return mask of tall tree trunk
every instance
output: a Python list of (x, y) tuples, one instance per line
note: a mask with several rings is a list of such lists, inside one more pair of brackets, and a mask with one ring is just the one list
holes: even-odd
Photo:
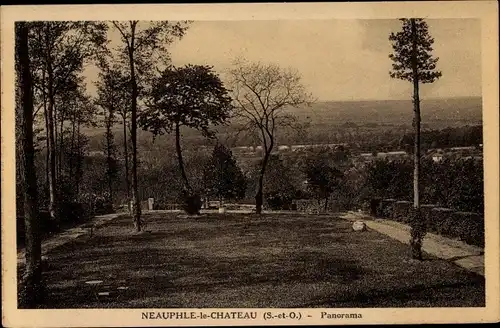
[(63, 135), (64, 123), (64, 118), (61, 112), (59, 116), (60, 123), (59, 138), (58, 163), (58, 176), (57, 181), (60, 181), (62, 173), (63, 163), (63, 147), (64, 139)]
[(129, 156), (128, 152), (127, 135), (127, 126), (126, 117), (127, 116), (123, 115), (123, 139), (124, 149), (125, 171), (126, 188), (127, 202), (127, 208), (128, 206), (129, 213), (131, 213), (130, 200), (130, 188), (129, 167)]
[(180, 142), (180, 126), (178, 122), (177, 122), (175, 126), (175, 137), (176, 149), (178, 160), (179, 168), (184, 184), (184, 186), (187, 192), (189, 192), (192, 190), (188, 180), (187, 175), (185, 171), (185, 169)]
[(129, 53), (130, 75), (132, 91), (131, 108), (131, 128), (132, 150), (132, 196), (134, 224), (137, 231), (140, 232), (142, 224), (141, 219), (141, 209), (138, 197), (137, 170), (137, 99), (138, 95), (137, 84), (135, 73), (134, 52), (134, 48), (135, 26), (136, 22), (131, 22), (132, 37), (130, 46), (128, 50)]
[(80, 184), (82, 167), (83, 163), (82, 164), (83, 159), (81, 156), (80, 134), (80, 122), (78, 118), (77, 120), (77, 125), (76, 123), (77, 128), (76, 139), (77, 139), (76, 150), (76, 154), (77, 160), (75, 170), (75, 179), (76, 197), (80, 196), (79, 195), (80, 189)]
[(48, 116), (47, 101), (45, 97), (44, 96), (43, 102), (44, 100), (44, 116), (45, 120), (46, 142), (46, 150), (45, 163), (46, 185), (48, 185), (50, 178), (49, 179), (50, 173), (49, 174), (50, 169), (50, 154), (48, 150), (50, 148), (49, 143), (48, 133), (49, 129), (49, 121)]
[[(47, 74), (48, 104), (47, 109), (48, 127), (47, 136), (48, 140), (49, 168), (48, 173), (49, 182), (48, 180), (49, 190), (49, 210), (50, 216), (53, 222), (58, 223), (58, 214), (57, 210), (58, 206), (57, 202), (56, 179), (55, 161), (56, 159), (54, 133), (54, 89), (53, 91), (54, 83), (54, 78), (51, 58), (51, 54), (47, 53), (46, 64)], [(46, 44), (48, 49), (49, 43), (48, 36), (50, 35), (47, 30), (46, 37)], [(49, 29), (48, 25), (46, 28)]]
[(30, 62), (28, 50), (28, 28), (25, 22), (16, 22), (16, 60), (18, 76), (18, 82), (17, 91), (19, 95), (17, 100), (21, 102), (17, 109), (22, 111), (20, 126), (18, 130), (21, 134), (19, 139), (22, 143), (21, 170), (20, 170), (24, 196), (23, 198), (24, 208), (25, 232), (25, 271), (22, 286), (24, 287), (21, 292), (23, 304), (28, 307), (34, 307), (41, 302), (41, 298), (43, 294), (41, 283), (42, 270), (41, 261), (41, 245), (37, 197), (37, 185), (34, 160), (33, 129), (33, 108), (32, 79), (30, 69)]
[(415, 20), (411, 19), (412, 39), (412, 68), (413, 90), (413, 97), (414, 117), (413, 121), (414, 133), (414, 179), (413, 183), (414, 195), (414, 200), (412, 217), (411, 236), (410, 242), (411, 248), (412, 258), (420, 260), (422, 259), (422, 253), (421, 249), (422, 245), (422, 240), (425, 233), (425, 228), (420, 213), (420, 208), (419, 187), (420, 181), (419, 177), (420, 173), (420, 110), (419, 87), (419, 79), (417, 51), (417, 40), (418, 38)]
[(112, 153), (112, 144), (113, 142), (112, 137), (112, 133), (111, 129), (112, 125), (112, 116), (113, 111), (114, 110), (110, 109), (106, 124), (106, 131), (107, 153), (108, 175), (108, 184), (109, 200), (112, 204), (113, 200), (113, 191), (112, 187), (113, 181), (113, 169), (112, 164), (113, 166), (112, 160), (113, 162)]
[(256, 202), (256, 211), (257, 215), (262, 213), (263, 199), (263, 182), (265, 174), (265, 170), (266, 170), (271, 150), (266, 148), (259, 176), (257, 193), (256, 194), (255, 198)]
[(45, 169), (45, 181), (46, 185), (48, 184), (49, 180), (49, 154), (48, 150), (49, 148), (48, 129), (49, 131), (48, 124), (48, 119), (47, 100), (45, 86), (46, 88), (46, 71), (44, 67), (42, 70), (42, 98), (43, 103), (44, 117), (46, 136), (46, 148)]
[(75, 146), (74, 148), (75, 136), (75, 127), (76, 115), (73, 115), (72, 126), (71, 145), (70, 155), (68, 159), (69, 163), (69, 177), (71, 178), (74, 176), (73, 171), (73, 160), (74, 152)]

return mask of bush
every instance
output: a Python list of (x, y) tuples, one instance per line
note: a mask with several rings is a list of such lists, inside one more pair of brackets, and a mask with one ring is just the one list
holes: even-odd
[(382, 217), (387, 217), (387, 218), (391, 217), (394, 210), (394, 203), (397, 201), (394, 199), (385, 199), (381, 200), (377, 209), (377, 216)]
[(451, 232), (454, 237), (459, 237), (460, 239), (468, 244), (475, 245), (480, 247), (484, 247), (484, 218), (480, 215), (476, 213), (468, 212), (454, 212), (452, 215), (452, 220), (453, 224)]
[(430, 224), (428, 230), (432, 231), (437, 233), (437, 234), (450, 236), (451, 235), (450, 231), (453, 224), (452, 220), (452, 216), (453, 210), (446, 208), (432, 208), (430, 216)]
[[(42, 238), (46, 237), (46, 236), (56, 232), (60, 231), (60, 227), (59, 224), (51, 220), (49, 212), (46, 210), (40, 210), (38, 216)], [(16, 219), (16, 229), (17, 245), (24, 246), (25, 240), (25, 226), (24, 217), (18, 216)]]
[(68, 201), (60, 204), (59, 211), (59, 217), (62, 222), (77, 222), (85, 220), (91, 217), (91, 213), (86, 209), (82, 203), (72, 201)]
[[(437, 204), (442, 207), (452, 208), (461, 211), (467, 212), (484, 213), (483, 169), (483, 164), (481, 160), (467, 159), (447, 159), (438, 163), (423, 157), (422, 162), (420, 199), (422, 203)], [(401, 200), (411, 200), (413, 193), (413, 164), (411, 159), (401, 161), (377, 160), (366, 167), (366, 175), (363, 189), (367, 197), (395, 198)]]
[(113, 213), (115, 212), (112, 204), (106, 195), (101, 196), (94, 193), (85, 193), (80, 196), (81, 203), (82, 215), (79, 216), (84, 219), (90, 218), (96, 215), (101, 215)]
[(190, 215), (194, 215), (199, 214), (202, 207), (202, 202), (201, 197), (198, 193), (194, 193), (182, 192), (180, 196), (182, 200), (182, 208), (186, 213)]
[(293, 198), (292, 196), (282, 192), (269, 192), (265, 194), (265, 196), (267, 204), (271, 210), (290, 210), (292, 207)]
[(420, 208), (421, 213), (421, 217), (424, 222), (426, 222), (428, 229), (430, 229), (434, 223), (433, 222), (432, 210), (435, 208), (439, 207), (438, 206), (433, 204), (422, 204)]
[(371, 199), (370, 200), (370, 213), (371, 215), (376, 217), (378, 216), (378, 212), (377, 211), (379, 207), (381, 200), (380, 198), (373, 198)]
[(408, 201), (398, 201), (393, 204), (392, 218), (397, 221), (401, 222), (408, 223), (410, 222), (411, 218), (412, 203)]

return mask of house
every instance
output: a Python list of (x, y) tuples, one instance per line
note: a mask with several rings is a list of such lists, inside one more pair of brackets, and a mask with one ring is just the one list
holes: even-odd
[(432, 160), (437, 163), (443, 161), (444, 157), (443, 154), (439, 153), (436, 153), (432, 155)]
[(280, 145), (278, 148), (279, 151), (286, 151), (290, 150), (290, 147), (286, 145)]

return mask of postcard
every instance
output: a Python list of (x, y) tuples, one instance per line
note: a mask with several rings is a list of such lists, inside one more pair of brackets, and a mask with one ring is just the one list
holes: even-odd
[(70, 5), (1, 6), (2, 298), (2, 324), (9, 327), (199, 326), (400, 324), (497, 322), (499, 318), (499, 156), (498, 3), (493, 1), (414, 1), (410, 2)]

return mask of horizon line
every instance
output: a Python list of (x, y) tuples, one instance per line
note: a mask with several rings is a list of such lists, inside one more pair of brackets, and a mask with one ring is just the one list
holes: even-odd
[[(410, 98), (361, 98), (359, 99), (320, 99), (316, 101), (319, 102), (351, 102), (372, 101), (412, 101), (412, 99)], [(421, 97), (420, 101), (435, 100), (461, 99), (464, 98), (481, 98), (484, 96), (482, 95), (469, 95), (467, 96), (455, 96), (437, 97), (433, 97), (423, 98)]]

